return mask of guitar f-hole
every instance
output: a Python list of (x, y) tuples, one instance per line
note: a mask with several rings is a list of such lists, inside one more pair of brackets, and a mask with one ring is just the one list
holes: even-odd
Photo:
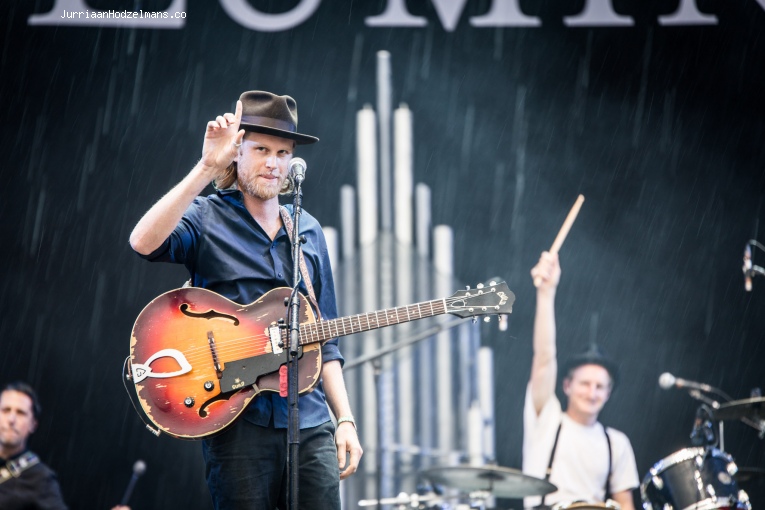
[(214, 310), (209, 310), (205, 312), (195, 312), (189, 309), (190, 307), (188, 303), (183, 303), (179, 308), (183, 314), (193, 318), (199, 318), (208, 319), (220, 318), (230, 320), (235, 326), (239, 326), (239, 320), (237, 317), (230, 315), (221, 313)]

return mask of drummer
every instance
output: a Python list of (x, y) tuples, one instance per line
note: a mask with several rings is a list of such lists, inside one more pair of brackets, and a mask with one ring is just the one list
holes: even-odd
[(538, 263), (531, 271), (537, 291), (537, 297), (533, 341), (533, 356), (530, 380), (526, 390), (524, 412), (523, 471), (528, 475), (547, 479), (558, 487), (557, 491), (544, 497), (525, 498), (525, 506), (550, 505), (563, 502), (586, 501), (592, 503), (614, 500), (625, 510), (634, 510), (632, 490), (638, 487), (639, 481), (634, 454), (628, 438), (622, 432), (603, 426), (598, 420), (598, 416), (618, 380), (618, 367), (595, 348), (570, 360), (562, 367), (563, 391), (569, 402), (564, 412), (555, 392), (558, 369), (556, 354), (555, 296), (561, 273), (558, 256), (544, 251)]

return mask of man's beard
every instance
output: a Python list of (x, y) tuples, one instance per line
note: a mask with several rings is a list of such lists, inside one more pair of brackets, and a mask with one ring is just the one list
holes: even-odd
[(269, 200), (279, 195), (279, 193), (287, 176), (274, 180), (270, 180), (265, 183), (258, 183), (258, 179), (257, 175), (254, 179), (243, 181), (242, 179), (238, 179), (239, 189), (250, 196), (263, 200)]

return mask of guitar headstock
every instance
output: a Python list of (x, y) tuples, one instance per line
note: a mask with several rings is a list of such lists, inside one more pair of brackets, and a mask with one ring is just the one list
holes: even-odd
[(505, 282), (492, 282), (488, 284), (478, 284), (476, 288), (458, 291), (446, 300), (448, 313), (464, 318), (486, 315), (510, 314), (516, 297)]

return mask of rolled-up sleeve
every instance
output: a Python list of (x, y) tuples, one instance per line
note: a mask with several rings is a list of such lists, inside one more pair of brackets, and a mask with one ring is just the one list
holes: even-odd
[(202, 214), (203, 205), (198, 197), (192, 203), (186, 211), (174, 230), (161, 246), (148, 255), (138, 254), (145, 259), (154, 262), (166, 262), (186, 264), (194, 259), (196, 252), (200, 235), (197, 225), (201, 224), (199, 218)]

